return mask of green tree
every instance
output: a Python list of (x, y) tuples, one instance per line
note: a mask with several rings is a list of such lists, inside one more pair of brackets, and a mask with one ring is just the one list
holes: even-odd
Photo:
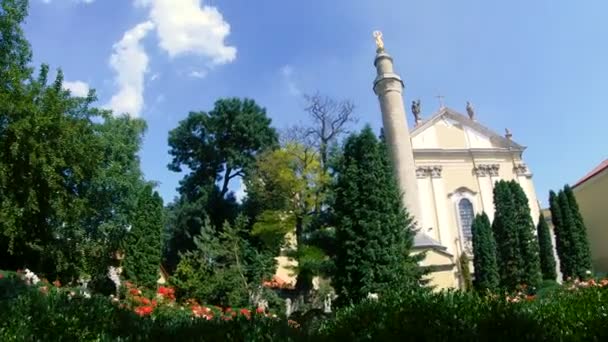
[(63, 282), (72, 280), (83, 273), (105, 275), (111, 252), (117, 248), (128, 224), (127, 214), (132, 210), (136, 191), (143, 181), (137, 155), (145, 125), (144, 121), (125, 118), (113, 118), (110, 112), (97, 110), (91, 106), (96, 99), (93, 90), (85, 97), (75, 97), (63, 88), (63, 75), (60, 69), (53, 83), (48, 81), (49, 67), (42, 64), (36, 78), (32, 78), (31, 51), (20, 26), (27, 14), (28, 1), (5, 0), (0, 2), (0, 233), (0, 267), (13, 269), (27, 267), (50, 278), (61, 277)]
[(479, 291), (497, 291), (499, 284), (499, 275), (496, 257), (496, 244), (489, 219), (485, 212), (476, 216), (472, 224), (473, 244), (473, 253), (474, 257), (473, 261), (475, 274), (474, 285), (475, 289)]
[(571, 242), (569, 235), (569, 231), (565, 224), (560, 203), (560, 196), (551, 190), (549, 195), (549, 199), (551, 215), (556, 241), (556, 248), (560, 263), (560, 270), (564, 279), (571, 277), (574, 273), (574, 263)]
[(577, 255), (577, 276), (582, 279), (587, 278), (591, 276), (592, 263), (591, 262), (591, 254), (587, 237), (587, 231), (582, 216), (581, 216), (579, 207), (573, 192), (569, 185), (565, 185), (563, 191), (568, 201), (568, 205), (572, 214), (574, 225), (572, 228), (574, 240), (573, 243), (576, 249)]
[(513, 180), (508, 182), (515, 201), (516, 227), (518, 231), (519, 252), (522, 258), (523, 267), (521, 276), (521, 283), (533, 286), (538, 286), (542, 278), (539, 254), (539, 245), (534, 233), (536, 229), (531, 216), (528, 198), (520, 185), (517, 181)]
[(540, 254), (540, 258), (542, 274), (544, 280), (551, 280), (555, 281), (557, 277), (556, 270), (556, 262), (554, 257), (552, 240), (551, 239), (550, 231), (544, 216), (541, 212), (539, 219), (539, 222), (537, 226), (537, 232)]
[(496, 243), (497, 257), (497, 261), (499, 266), (500, 282), (501, 286), (508, 289), (512, 289), (521, 284), (522, 275), (524, 268), (522, 257), (520, 252), (519, 231), (517, 224), (515, 197), (507, 181), (501, 180), (495, 183), (494, 192), (494, 203), (495, 209), (494, 220), (492, 224), (492, 228)]
[(126, 277), (134, 281), (138, 284), (150, 287), (154, 287), (157, 281), (161, 259), (163, 220), (163, 206), (162, 199), (158, 193), (154, 191), (151, 185), (147, 185), (140, 191), (137, 202), (137, 206), (134, 212), (131, 221), (131, 228), (126, 237), (124, 267)]
[(335, 188), (336, 198), (334, 207), (336, 220), (336, 254), (335, 261), (336, 269), (333, 279), (334, 286), (343, 304), (357, 302), (366, 297), (368, 293), (385, 293), (391, 289), (419, 285), (422, 272), (417, 263), (420, 257), (411, 256), (410, 252), (413, 244), (413, 221), (402, 204), (401, 197), (393, 172), (386, 145), (378, 141), (368, 125), (360, 134), (350, 136), (346, 141), (342, 158), (338, 168), (338, 176)]
[(226, 223), (221, 230), (214, 228), (207, 219), (199, 235), (194, 237), (195, 249), (184, 253), (171, 280), (178, 289), (179, 295), (185, 298), (195, 298), (205, 303), (227, 307), (232, 306), (247, 306), (256, 305), (259, 299), (272, 297), (271, 293), (265, 292), (261, 285), (263, 279), (261, 274), (253, 275), (247, 270), (248, 266), (245, 262), (248, 253), (252, 253), (252, 245), (243, 237), (249, 224), (244, 216), (238, 216), (234, 224)]
[(322, 189), (328, 184), (328, 179), (324, 177), (324, 173), (316, 150), (299, 144), (289, 143), (284, 147), (261, 155), (257, 162), (255, 169), (247, 180), (248, 195), (250, 204), (259, 203), (258, 208), (265, 208), (256, 216), (256, 222), (253, 227), (253, 234), (261, 237), (266, 241), (272, 240), (271, 245), (276, 247), (284, 241), (286, 234), (291, 234), (295, 239), (295, 243), (286, 246), (287, 255), (297, 261), (297, 266), (292, 270), (298, 275), (296, 286), (301, 295), (306, 295), (312, 289), (312, 276), (325, 273), (328, 268), (330, 261), (321, 249), (311, 244), (312, 222), (317, 214), (315, 210), (317, 204), (323, 202), (325, 193)]
[(173, 158), (168, 169), (177, 172), (182, 172), (184, 168), (189, 171), (181, 181), (179, 189), (180, 197), (171, 207), (175, 212), (170, 217), (165, 258), (168, 262), (170, 269), (178, 263), (180, 254), (194, 248), (192, 237), (200, 231), (204, 218), (209, 218), (212, 225), (221, 229), (226, 220), (232, 222), (238, 214), (238, 205), (233, 194), (229, 192), (229, 185), (232, 180), (245, 176), (255, 162), (256, 155), (276, 147), (278, 141), (277, 132), (270, 126), (271, 120), (266, 116), (266, 111), (250, 99), (227, 98), (216, 101), (213, 109), (209, 112), (193, 112), (174, 129), (169, 134), (170, 153)]

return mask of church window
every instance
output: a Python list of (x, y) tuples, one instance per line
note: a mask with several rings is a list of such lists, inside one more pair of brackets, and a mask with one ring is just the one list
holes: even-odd
[(471, 229), (474, 216), (474, 212), (472, 203), (469, 199), (463, 198), (458, 203), (459, 216), (460, 220), (460, 224), (462, 231), (463, 237), (465, 241), (472, 241), (472, 231)]

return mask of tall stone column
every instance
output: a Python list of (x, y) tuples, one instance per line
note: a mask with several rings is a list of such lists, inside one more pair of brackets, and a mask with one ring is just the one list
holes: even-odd
[(415, 164), (407, 120), (402, 96), (404, 85), (399, 75), (394, 72), (392, 57), (384, 51), (383, 42), (378, 48), (374, 63), (377, 73), (373, 89), (379, 100), (382, 115), (385, 138), (390, 150), (395, 172), (400, 189), (404, 195), (404, 203), (411, 215), (418, 219), (422, 218), (419, 202)]

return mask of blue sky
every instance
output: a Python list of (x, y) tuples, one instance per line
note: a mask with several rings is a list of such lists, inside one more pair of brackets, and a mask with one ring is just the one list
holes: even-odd
[(393, 55), (397, 70), (406, 82), (405, 101), (421, 98), (423, 118), (438, 110), (437, 94), (445, 96), (446, 105), (464, 113), (467, 99), (474, 104), (480, 122), (500, 133), (508, 126), (516, 141), (528, 147), (524, 157), (533, 173), (539, 199), (545, 204), (548, 191), (574, 182), (608, 156), (608, 114), (604, 108), (608, 90), (608, 23), (605, 19), (608, 1), (515, 0), (506, 2), (475, 0), (448, 1), (328, 0), (289, 1), (270, 0), (250, 1), (215, 0), (30, 0), (31, 10), (25, 28), (34, 50), (34, 62), (63, 68), (68, 86), (78, 92), (90, 87), (97, 89), (100, 104), (144, 118), (149, 125), (141, 155), (146, 178), (160, 182), (159, 190), (167, 202), (174, 198), (180, 176), (165, 168), (169, 161), (167, 135), (191, 110), (209, 110), (216, 99), (227, 96), (250, 97), (265, 107), (277, 128), (305, 121), (301, 94), (318, 91), (337, 98), (354, 99), (360, 126), (368, 122), (378, 130), (381, 120), (377, 100), (372, 91), (374, 46), (371, 31), (383, 30), (387, 50)]

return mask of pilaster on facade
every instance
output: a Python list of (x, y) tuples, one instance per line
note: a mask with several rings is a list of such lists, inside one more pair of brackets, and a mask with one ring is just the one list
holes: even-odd
[(431, 166), (420, 166), (416, 168), (416, 175), (418, 179), (430, 177), (433, 178), (440, 178), (442, 177), (442, 173), (443, 167), (440, 165), (435, 165)]
[(493, 177), (497, 177), (499, 173), (500, 165), (498, 164), (478, 164), (473, 170), (474, 174), (478, 177), (483, 177), (488, 176)]

